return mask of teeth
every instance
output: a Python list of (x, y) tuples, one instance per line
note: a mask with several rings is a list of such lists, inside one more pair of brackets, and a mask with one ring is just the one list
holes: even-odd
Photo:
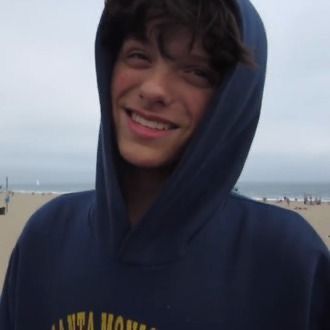
[(144, 118), (137, 114), (138, 113), (133, 112), (131, 117), (133, 121), (134, 121), (146, 127), (159, 130), (168, 130), (171, 128), (169, 124), (162, 123), (154, 121), (148, 120)]

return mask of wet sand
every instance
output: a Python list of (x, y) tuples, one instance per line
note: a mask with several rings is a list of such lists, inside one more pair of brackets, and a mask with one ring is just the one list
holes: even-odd
[[(2, 286), (7, 266), (11, 252), (27, 220), (33, 213), (38, 208), (48, 201), (57, 196), (56, 194), (36, 194), (28, 193), (24, 194), (20, 193), (15, 193), (11, 198), (9, 205), (8, 212), (6, 215), (0, 215), (0, 293)], [(270, 202), (272, 204), (293, 210), (301, 214), (315, 229), (330, 249), (330, 203), (324, 203), (320, 205), (305, 205), (301, 202), (290, 202), (290, 206), (285, 202)], [(5, 193), (0, 193), (0, 207), (4, 206)]]

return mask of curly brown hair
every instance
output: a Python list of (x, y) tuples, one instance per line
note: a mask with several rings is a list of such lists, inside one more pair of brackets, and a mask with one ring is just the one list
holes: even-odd
[(185, 27), (192, 33), (191, 48), (196, 37), (201, 38), (204, 49), (210, 56), (210, 65), (222, 76), (224, 72), (239, 63), (245, 64), (252, 67), (255, 65), (252, 53), (243, 43), (240, 28), (241, 21), (239, 11), (235, 0), (106, 0), (106, 6), (109, 16), (112, 31), (116, 31), (116, 38), (112, 38), (111, 43), (117, 42), (115, 49), (119, 49), (124, 38), (128, 36), (134, 36), (142, 39), (146, 38), (146, 26), (149, 21), (156, 19), (160, 19), (163, 23), (157, 27), (158, 31), (158, 42), (160, 50), (165, 54), (166, 50), (164, 45), (166, 38), (170, 38), (178, 27)]

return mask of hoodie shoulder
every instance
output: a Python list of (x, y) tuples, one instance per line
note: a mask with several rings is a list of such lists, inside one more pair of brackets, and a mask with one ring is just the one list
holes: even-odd
[(20, 237), (20, 241), (38, 237), (50, 237), (58, 235), (62, 232), (74, 229), (76, 230), (88, 224), (93, 212), (94, 207), (95, 191), (86, 191), (84, 192), (71, 193), (58, 196), (44, 205), (35, 212), (27, 222)]
[(300, 215), (293, 211), (282, 208), (278, 206), (268, 204), (256, 201), (234, 194), (232, 194), (228, 202), (227, 207), (231, 212), (236, 214), (237, 220), (248, 229), (256, 245), (260, 248), (268, 248), (272, 250), (276, 249), (279, 251), (286, 253), (300, 254), (305, 256), (308, 254), (313, 254), (317, 252), (328, 254), (328, 250), (324, 243), (311, 225)]

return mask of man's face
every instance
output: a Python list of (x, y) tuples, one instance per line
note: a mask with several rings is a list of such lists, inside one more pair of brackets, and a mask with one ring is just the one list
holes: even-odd
[(138, 167), (147, 168), (155, 168), (169, 165), (177, 160), (196, 129), (214, 93), (215, 88), (213, 83), (214, 73), (211, 69), (208, 56), (201, 45), (201, 41), (197, 39), (192, 48), (188, 48), (191, 35), (183, 28), (178, 30), (171, 38), (166, 41), (166, 51), (170, 54), (170, 58), (161, 54), (156, 37), (152, 32), (152, 22), (147, 27), (147, 40), (141, 41), (132, 37), (125, 39), (114, 67), (111, 89), (113, 118), (119, 151), (122, 157), (128, 162)]

